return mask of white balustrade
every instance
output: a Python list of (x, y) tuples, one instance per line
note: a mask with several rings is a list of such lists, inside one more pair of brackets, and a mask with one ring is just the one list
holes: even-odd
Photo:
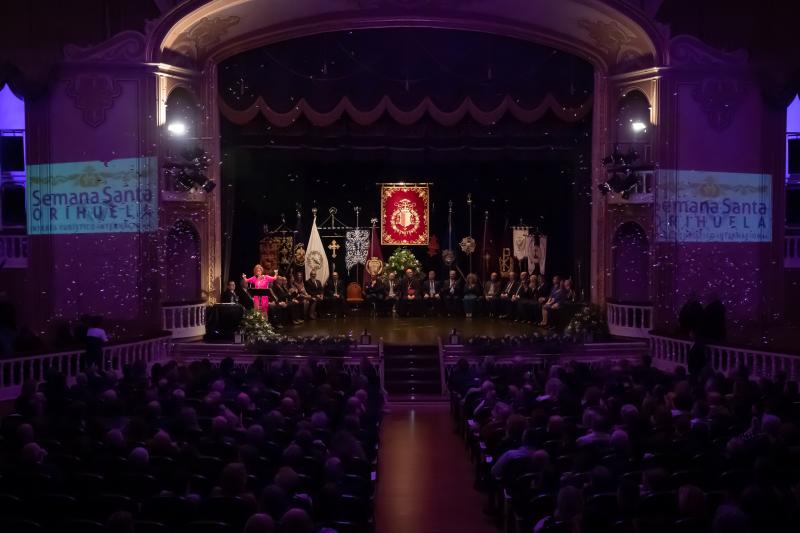
[(206, 310), (207, 304), (203, 303), (194, 303), (183, 305), (174, 305), (162, 306), (162, 329), (172, 332), (172, 338), (185, 338), (202, 337), (205, 333), (205, 326)]
[(643, 305), (621, 304), (608, 302), (606, 305), (607, 309), (607, 320), (610, 334), (617, 336), (640, 338), (649, 338), (649, 332), (652, 328), (652, 315), (653, 309), (651, 305)]
[(800, 268), (800, 235), (786, 235), (784, 238), (784, 268)]
[[(789, 379), (796, 380), (800, 378), (800, 356), (795, 355), (718, 345), (706, 345), (706, 355), (714, 371), (721, 372), (727, 374), (742, 366), (748, 367), (751, 378), (773, 378), (780, 372), (784, 372)], [(678, 366), (687, 367), (689, 353), (693, 345), (692, 341), (656, 335), (651, 335), (651, 352), (655, 365), (666, 371), (673, 371)]]
[(29, 255), (28, 244), (28, 235), (0, 235), (0, 264), (3, 264), (3, 268), (27, 268)]
[[(64, 374), (69, 384), (73, 383), (78, 373), (82, 371), (82, 360), (85, 356), (85, 350), (80, 349), (48, 354), (34, 355), (8, 359), (0, 359), (0, 401), (16, 398), (19, 394), (23, 384), (29, 381), (41, 382), (50, 370), (55, 370)], [(167, 359), (170, 355), (170, 336), (160, 336), (155, 338), (126, 343), (109, 345), (103, 348), (103, 368), (121, 373), (123, 367), (138, 361), (145, 363), (148, 367), (154, 363)]]

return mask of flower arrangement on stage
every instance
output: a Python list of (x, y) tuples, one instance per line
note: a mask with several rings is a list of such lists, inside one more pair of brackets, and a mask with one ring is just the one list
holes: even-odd
[(560, 343), (561, 339), (559, 335), (555, 333), (542, 334), (537, 332), (527, 335), (506, 335), (502, 337), (494, 337), (482, 335), (469, 337), (466, 341), (465, 344), (484, 354), (500, 354), (522, 349), (536, 345), (544, 345), (549, 343), (556, 347)]
[(584, 306), (581, 310), (574, 314), (564, 331), (564, 338), (577, 342), (592, 342), (595, 338), (609, 336), (608, 326), (601, 310), (598, 306)]
[(248, 347), (269, 343), (273, 343), (278, 342), (281, 336), (277, 334), (268, 321), (264, 314), (257, 310), (253, 309), (245, 313), (240, 323), (240, 327), (246, 343)]
[(322, 336), (314, 335), (307, 337), (299, 337), (274, 334), (272, 337), (265, 338), (248, 344), (249, 350), (256, 353), (266, 354), (299, 353), (307, 355), (346, 355), (348, 350), (354, 343), (353, 335), (328, 335)]
[(411, 268), (414, 272), (416, 276), (420, 276), (422, 270), (422, 266), (420, 262), (409, 248), (403, 247), (398, 247), (388, 259), (384, 268), (384, 273), (387, 275), (393, 271), (399, 279), (403, 276), (406, 269)]

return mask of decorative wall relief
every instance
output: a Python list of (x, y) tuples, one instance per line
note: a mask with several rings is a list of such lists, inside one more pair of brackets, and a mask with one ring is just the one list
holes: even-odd
[(611, 64), (617, 63), (621, 59), (622, 53), (629, 57), (631, 50), (635, 51), (635, 55), (643, 55), (643, 52), (637, 50), (636, 43), (637, 39), (636, 35), (626, 29), (623, 25), (616, 21), (591, 20), (584, 18), (580, 18), (577, 22), (578, 26), (586, 31), (589, 37), (599, 49), (606, 54)]
[(194, 59), (197, 59), (205, 54), (210, 48), (219, 43), (228, 31), (240, 22), (240, 17), (236, 16), (229, 16), (227, 17), (218, 17), (212, 18), (206, 17), (202, 19), (187, 31), (179, 35), (173, 47), (174, 51), (185, 55)]
[(722, 132), (730, 126), (737, 111), (744, 97), (745, 87), (741, 81), (731, 78), (726, 79), (710, 78), (702, 81), (692, 92), (692, 97), (700, 106), (702, 110), (706, 115), (710, 126), (717, 132)]
[(83, 121), (90, 126), (96, 128), (105, 122), (106, 112), (113, 107), (115, 99), (123, 93), (120, 83), (108, 76), (97, 76), (85, 75), (69, 81), (66, 88), (66, 94), (74, 100), (76, 107), (82, 111)]
[(117, 62), (139, 62), (145, 60), (146, 38), (143, 34), (135, 31), (124, 31), (97, 45), (84, 47), (69, 44), (64, 47), (64, 56), (67, 61)]

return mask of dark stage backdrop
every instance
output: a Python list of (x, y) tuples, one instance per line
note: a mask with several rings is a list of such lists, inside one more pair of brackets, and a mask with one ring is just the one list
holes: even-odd
[[(327, 218), (330, 206), (338, 208), (338, 218), (350, 226), (355, 223), (353, 206), (361, 206), (360, 224), (368, 227), (370, 218), (379, 216), (379, 182), (431, 182), (431, 229), (442, 249), (447, 247), (448, 200), (454, 200), (453, 249), (468, 232), (466, 193), (474, 198), (472, 233), (479, 247), (472, 260), (472, 270), (481, 274), (484, 211), (489, 210), (490, 271), (498, 269), (497, 257), (503, 246), (511, 247), (511, 226), (523, 222), (548, 235), (547, 273), (578, 276), (577, 262), (582, 263), (579, 286), (586, 287), (590, 241), (590, 196), (589, 163), (593, 66), (569, 54), (532, 43), (487, 34), (433, 29), (400, 28), (333, 33), (296, 39), (249, 51), (226, 60), (219, 68), (222, 140), (223, 257), (230, 257), (229, 276), (252, 271), (265, 224), (275, 229), (284, 213), (288, 226), (294, 229), (296, 205), (302, 206), (302, 241), (307, 241), (313, 207), (319, 208), (318, 223)], [(440, 254), (430, 258), (426, 246), (412, 248), (425, 267), (444, 271)], [(400, 115), (371, 112), (385, 96), (400, 108)], [(449, 115), (463, 103), (468, 97), (480, 111), (459, 118)], [(426, 98), (440, 111), (406, 116)], [(524, 110), (520, 113), (491, 114), (505, 100)], [(354, 105), (356, 112), (329, 114), (345, 97)], [(469, 270), (468, 258), (459, 252), (458, 264), (465, 273)], [(384, 247), (385, 259), (394, 250)]]
[[(511, 247), (511, 226), (520, 222), (536, 226), (548, 236), (547, 269), (550, 274), (577, 275), (576, 262), (581, 261), (584, 276), (588, 262), (590, 228), (589, 223), (590, 197), (588, 170), (581, 167), (582, 158), (574, 150), (531, 161), (500, 158), (480, 161), (466, 159), (444, 161), (421, 157), (407, 157), (401, 152), (389, 152), (380, 160), (358, 160), (342, 158), (287, 160), (264, 148), (228, 147), (225, 151), (222, 192), (224, 206), (233, 210), (232, 225), (224, 230), (231, 250), (231, 271), (235, 278), (241, 272), (249, 272), (258, 259), (258, 242), (263, 235), (263, 226), (277, 227), (284, 213), (289, 226), (295, 228), (295, 205), (300, 204), (302, 214), (303, 240), (307, 242), (312, 207), (318, 207), (318, 224), (327, 218), (330, 206), (338, 209), (338, 218), (350, 226), (355, 223), (353, 206), (361, 206), (360, 223), (366, 227), (372, 217), (379, 218), (379, 183), (400, 181), (431, 182), (431, 228), (443, 249), (447, 247), (448, 200), (454, 200), (453, 247), (469, 232), (467, 193), (473, 194), (473, 236), (481, 247), (483, 231), (484, 211), (489, 210), (489, 237), (493, 255), (491, 270), (499, 268), (496, 257), (502, 246)], [(411, 247), (425, 267), (445, 272), (439, 255), (430, 258), (426, 246)], [(467, 256), (459, 253), (458, 262), (465, 274), (470, 267)], [(473, 258), (473, 271), (481, 274), (480, 248)], [(393, 251), (393, 247), (383, 247), (384, 258)]]

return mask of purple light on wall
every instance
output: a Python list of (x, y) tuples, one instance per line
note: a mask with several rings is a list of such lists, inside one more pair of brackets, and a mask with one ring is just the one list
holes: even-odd
[(0, 130), (6, 130), (10, 129), (21, 130), (25, 129), (24, 106), (24, 101), (13, 94), (7, 85), (0, 89)]
[(787, 112), (787, 132), (792, 133), (796, 133), (800, 132), (800, 97), (796, 96), (788, 107)]

